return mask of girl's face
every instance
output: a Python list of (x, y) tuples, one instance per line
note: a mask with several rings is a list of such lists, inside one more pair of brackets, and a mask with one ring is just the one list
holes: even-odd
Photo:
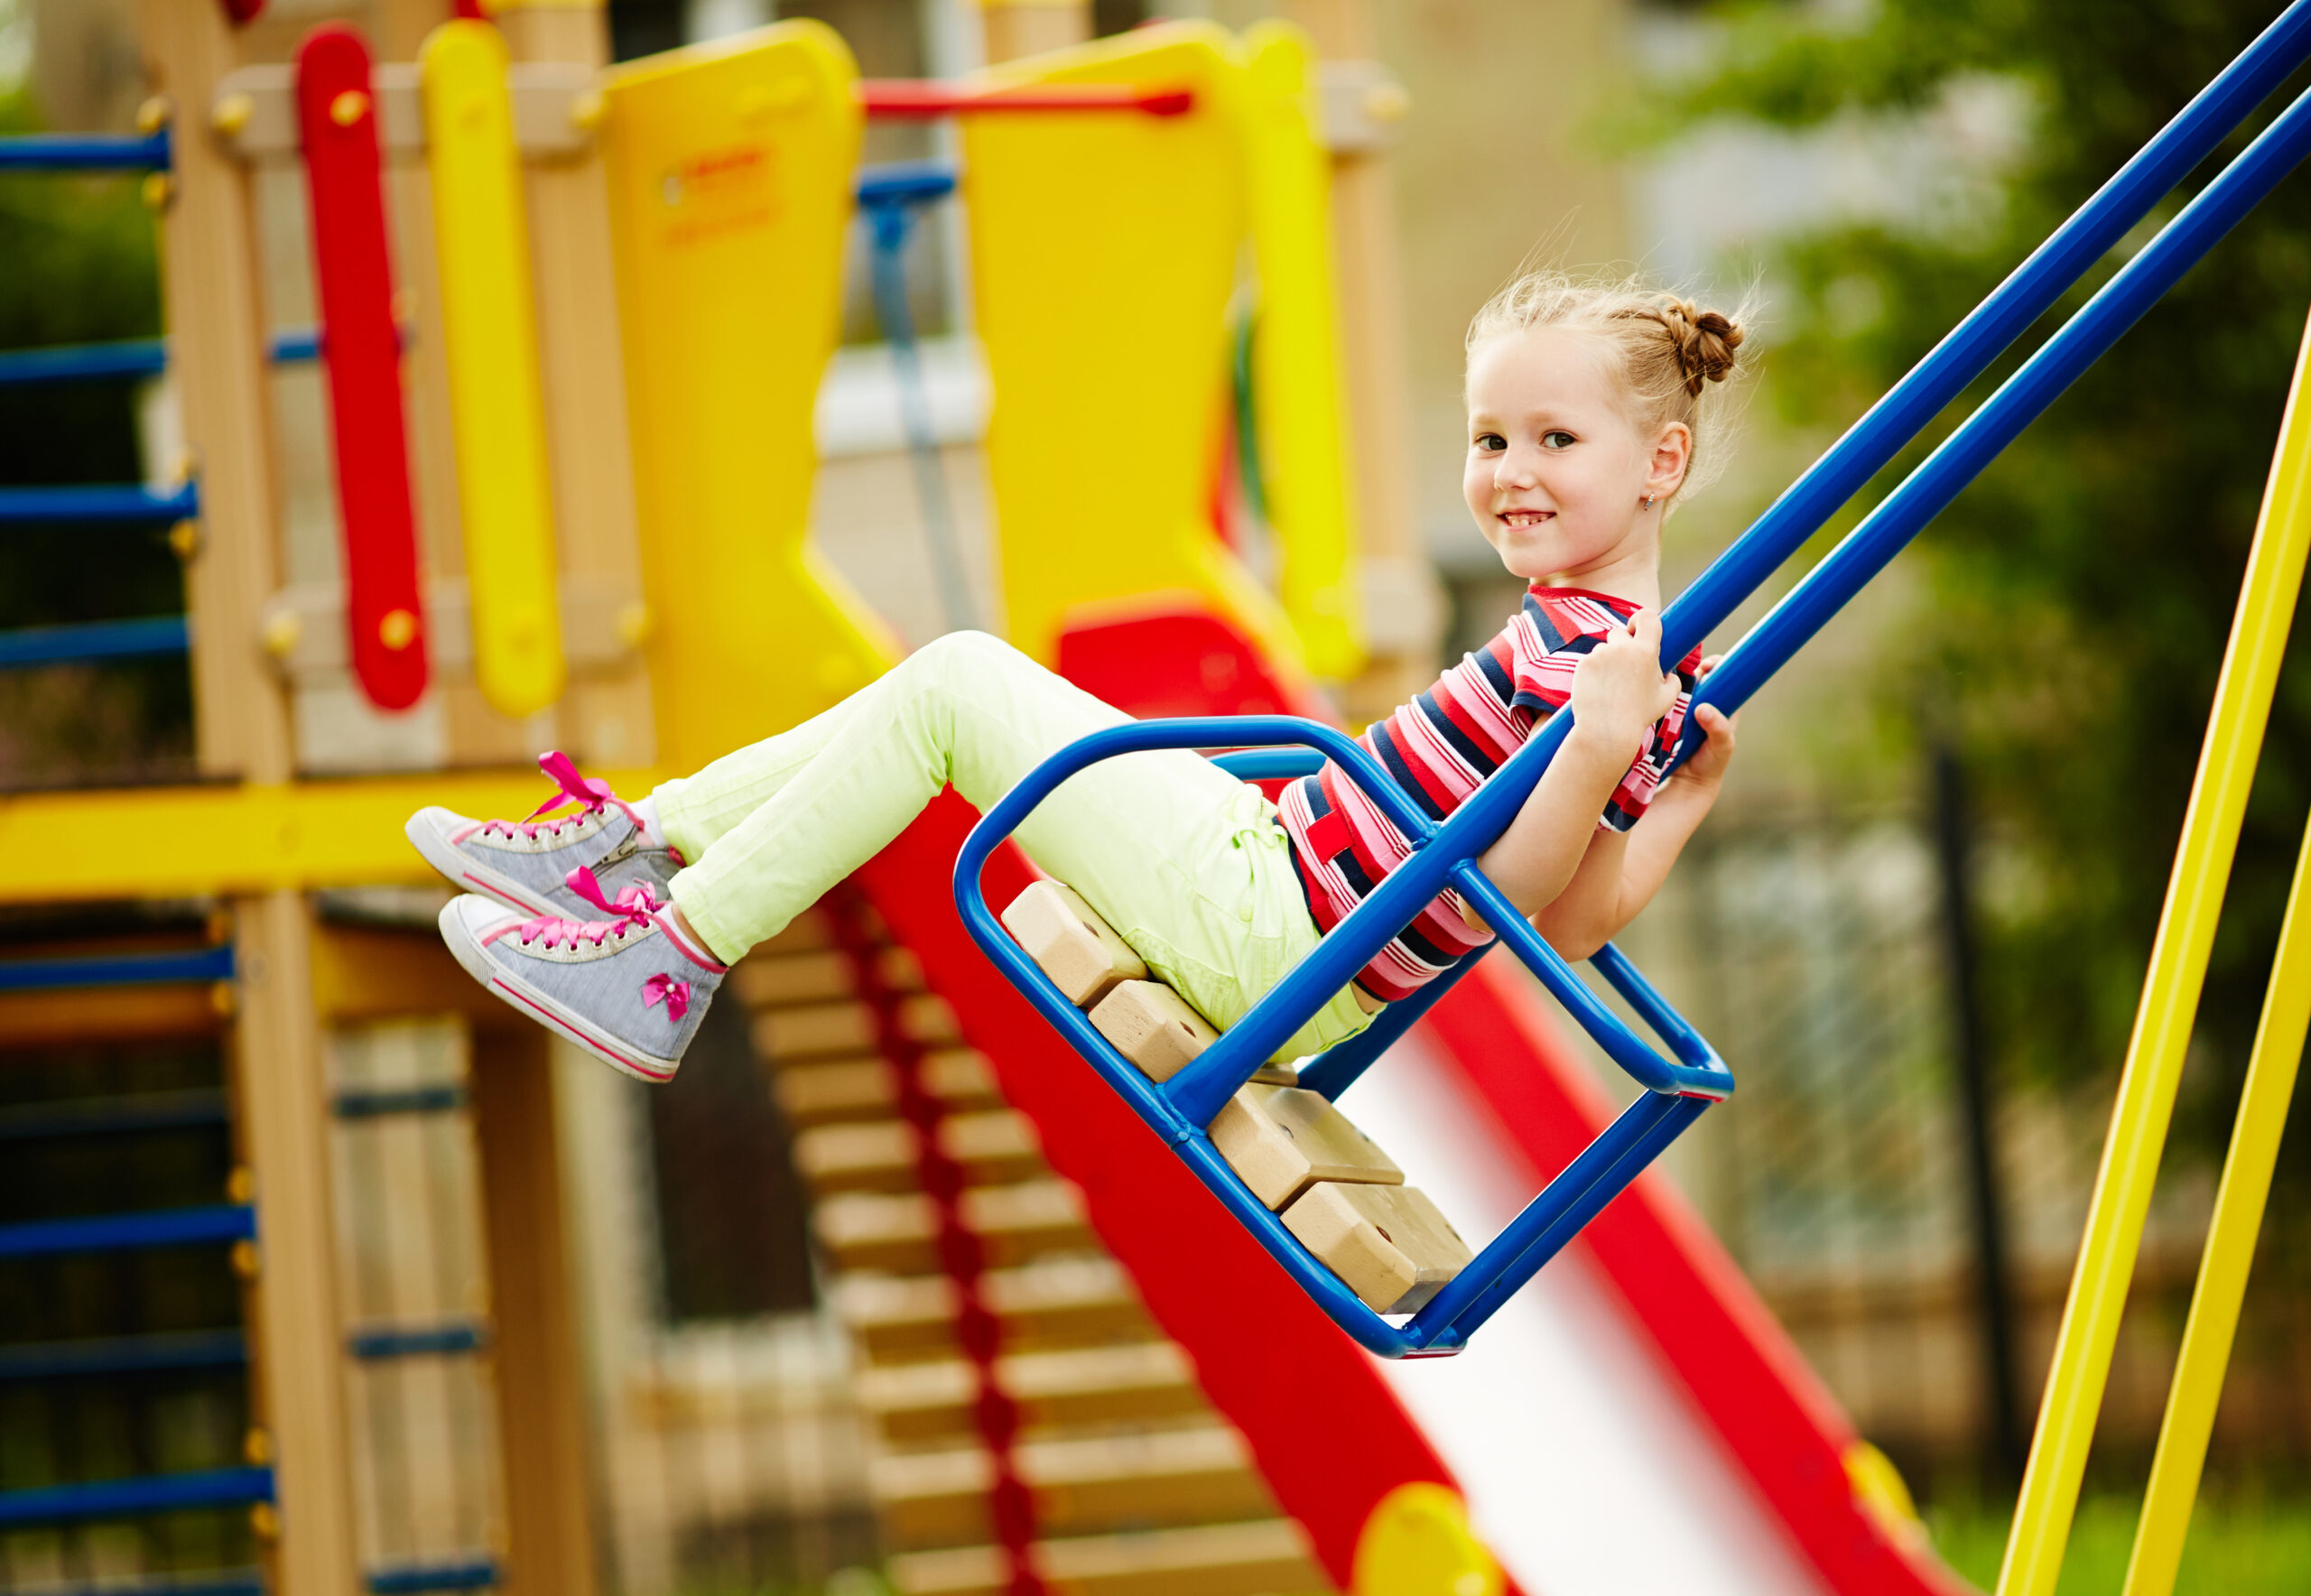
[(1660, 523), (1667, 497), (1682, 481), (1690, 455), (1691, 431), (1681, 422), (1667, 423), (1657, 435), (1642, 435), (1631, 417), (1609, 345), (1592, 332), (1552, 325), (1495, 336), (1480, 344), (1470, 357), (1466, 381), (1469, 443), (1463, 492), (1479, 528), (1511, 572), (1528, 580), (1543, 580), (1611, 592), (1616, 582), (1641, 589), (1627, 596), (1655, 603)]

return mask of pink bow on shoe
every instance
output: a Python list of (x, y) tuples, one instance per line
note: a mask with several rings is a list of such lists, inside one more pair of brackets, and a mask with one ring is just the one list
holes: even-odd
[(590, 868), (581, 866), (570, 871), (564, 880), (570, 890), (614, 921), (626, 921), (640, 926), (647, 923), (662, 907), (647, 881), (637, 881), (624, 888), (614, 901), (608, 899)]
[(664, 1000), (669, 1019), (679, 1022), (684, 1017), (690, 1004), (691, 987), (689, 981), (676, 979), (668, 973), (659, 972), (644, 983), (642, 997), (645, 1008), (655, 1006)]
[(643, 823), (631, 806), (617, 797), (605, 780), (581, 777), (571, 757), (557, 749), (540, 756), (538, 763), (542, 772), (557, 784), (559, 793), (539, 806), (527, 820), (531, 821), (573, 801), (590, 812), (612, 803), (624, 811), (639, 830)]

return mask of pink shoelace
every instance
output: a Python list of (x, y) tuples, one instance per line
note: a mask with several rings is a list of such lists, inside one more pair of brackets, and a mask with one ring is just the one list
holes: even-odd
[(580, 866), (569, 873), (567, 884), (572, 891), (606, 914), (605, 920), (582, 922), (552, 915), (536, 916), (520, 924), (516, 933), (522, 945), (528, 946), (542, 935), (548, 949), (565, 943), (574, 946), (581, 939), (598, 947), (609, 938), (622, 939), (629, 931), (652, 925), (654, 915), (664, 908), (647, 882), (636, 882), (623, 889), (615, 900), (608, 900), (591, 870)]
[[(488, 821), (480, 828), (483, 835), (495, 831), (506, 836), (534, 839), (542, 832), (558, 837), (562, 826), (600, 811), (607, 805), (615, 805), (626, 814), (639, 831), (643, 821), (632, 806), (618, 799), (603, 779), (582, 777), (568, 756), (558, 750), (539, 756), (540, 770), (557, 784), (559, 791), (521, 821)], [(574, 803), (581, 806), (580, 813), (545, 821), (539, 818)]]

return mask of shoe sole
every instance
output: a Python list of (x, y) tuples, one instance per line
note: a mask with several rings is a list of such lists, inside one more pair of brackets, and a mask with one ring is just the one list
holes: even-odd
[(404, 822), (404, 836), (430, 866), (461, 890), (478, 892), (527, 914), (582, 918), (583, 910), (535, 895), (510, 877), (487, 868), (458, 850), (449, 840), (426, 822), (422, 811)]
[(469, 975), (500, 1000), (625, 1074), (652, 1084), (665, 1084), (674, 1076), (680, 1060), (660, 1058), (607, 1037), (563, 1005), (497, 965), (456, 913), (456, 900), (443, 907), (437, 921), (441, 936), (453, 956)]

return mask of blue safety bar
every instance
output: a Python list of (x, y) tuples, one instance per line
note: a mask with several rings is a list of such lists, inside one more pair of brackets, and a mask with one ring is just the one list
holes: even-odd
[(204, 982), (230, 979), (235, 974), (234, 951), (229, 944), (191, 950), (158, 952), (8, 960), (0, 961), (0, 992), (76, 989), (98, 987)]
[(268, 1596), (261, 1570), (249, 1568), (190, 1574), (173, 1574), (126, 1582), (107, 1578), (98, 1583), (40, 1587), (41, 1596)]
[(468, 1558), (430, 1564), (415, 1564), (370, 1569), (365, 1575), (365, 1584), (373, 1596), (414, 1596), (420, 1592), (486, 1589), (497, 1586), (503, 1577), (497, 1561), (483, 1555)]
[(0, 1259), (233, 1242), (254, 1239), (256, 1232), (255, 1211), (246, 1204), (225, 1204), (22, 1222), (0, 1227)]
[(190, 649), (190, 629), (186, 617), (176, 616), (14, 629), (0, 633), (0, 670), (116, 659), (185, 654)]
[[(1395, 1357), (1452, 1351), (1732, 1082), (1712, 1049), (1613, 948), (1601, 951), (1593, 964), (1670, 1049), (1674, 1064), (1644, 1044), (1570, 970), (1473, 862), (1512, 821), (1572, 728), (1570, 711), (1560, 711), (1441, 825), (1419, 812), (1363, 750), (1328, 727), (1276, 717), (1159, 722), (1108, 729), (1081, 739), (1037, 766), (975, 827), (958, 859), (954, 891), (967, 927), (985, 951), (1346, 1331), (1372, 1350)], [(1400, 1327), (1366, 1308), (1285, 1229), (1211, 1149), (1202, 1130), (1222, 1105), (1439, 892), (1456, 888), (1645, 1092), (1449, 1285)], [(988, 856), (1060, 782), (1098, 760), (1144, 748), (1309, 745), (1332, 758), (1412, 842), (1412, 855), (1213, 1046), (1159, 1088), (1129, 1065), (1007, 936), (986, 905), (979, 877)], [(2311, 52), (2311, 0), (2299, 0), (1764, 514), (1664, 615), (1663, 660), (1683, 658)], [(2311, 92), (2286, 110), (1722, 662), (1696, 696), (1731, 710), (1787, 660), (1989, 461), (2311, 151)], [(1419, 1015), (1383, 1015), (1365, 1035), (1310, 1064), (1311, 1083), (1336, 1097)]]
[(0, 1145), (67, 1138), (144, 1134), (157, 1131), (220, 1127), (230, 1123), (224, 1092), (216, 1090), (194, 1089), (181, 1091), (25, 1105), (0, 1112)]
[(348, 1335), (348, 1351), (358, 1360), (377, 1361), (423, 1356), (454, 1356), (476, 1352), (487, 1346), (487, 1327), (476, 1321), (456, 1321), (427, 1326), (379, 1326), (356, 1330)]
[[(955, 895), (966, 926), (985, 952), (1333, 1319), (1369, 1349), (1390, 1357), (1454, 1352), (1473, 1331), (1710, 1103), (1731, 1094), (1733, 1078), (1706, 1043), (1620, 959), (1599, 965), (1669, 1048), (1666, 1058), (1615, 1016), (1465, 857), (1453, 858), (1443, 840), (1448, 832), (1415, 808), (1366, 750), (1332, 727), (1287, 717), (1198, 718), (1135, 723), (1091, 733), (1042, 763), (1000, 800), (965, 840), (955, 868)], [(1371, 955), (1347, 965), (1316, 995), (1323, 964), (1341, 962), (1340, 943), (1360, 916), (1371, 925), (1376, 906), (1419, 889), (1398, 924), (1409, 922), (1447, 880), (1478, 905), (1508, 944), (1647, 1092), (1469, 1265), (1445, 1293), (1400, 1327), (1367, 1307), (1281, 1223), (1214, 1150), (1202, 1127)], [(1154, 1083), (1129, 1063), (1003, 931), (986, 902), (979, 877), (991, 851), (1062, 782), (1093, 763), (1128, 752), (1220, 747), (1311, 746), (1332, 758), (1415, 844), (1412, 857), (1246, 1016), (1166, 1083)], [(1462, 815), (1484, 801), (1499, 776), (1463, 804)], [(1286, 1011), (1301, 1015), (1281, 1032), (1274, 1026)], [(1433, 875), (1438, 886), (1405, 887)]]
[[(158, 338), (0, 351), (0, 387), (89, 380), (142, 378), (161, 375), (168, 365), (167, 341)], [(319, 357), (319, 330), (308, 329), (277, 334), (268, 342), (267, 356), (271, 364), (284, 365), (311, 362)]]
[(130, 525), (168, 525), (200, 514), (197, 487), (190, 481), (166, 493), (133, 486), (82, 486), (0, 488), (0, 525), (42, 523), (102, 524)]
[(248, 1360), (246, 1339), (238, 1328), (82, 1340), (74, 1341), (0, 1346), (0, 1384), (244, 1367)]
[(172, 162), (171, 143), (166, 128), (146, 135), (42, 134), (0, 136), (0, 171), (168, 171)]
[(149, 1476), (0, 1491), (0, 1528), (128, 1517), (189, 1509), (253, 1505), (274, 1500), (274, 1471), (261, 1466)]
[(469, 1098), (464, 1087), (451, 1083), (402, 1088), (347, 1090), (338, 1092), (331, 1100), (332, 1112), (340, 1118), (357, 1119), (402, 1115), (453, 1111), (466, 1107)]

